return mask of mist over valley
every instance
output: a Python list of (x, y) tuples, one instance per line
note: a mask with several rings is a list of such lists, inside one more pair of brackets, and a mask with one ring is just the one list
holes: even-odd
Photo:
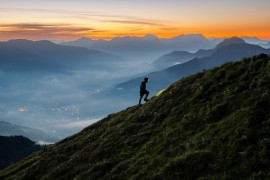
[[(11, 40), (0, 43), (0, 87), (1, 91), (0, 98), (0, 120), (6, 122), (21, 126), (40, 129), (53, 136), (61, 139), (77, 132), (89, 125), (105, 117), (109, 114), (119, 111), (127, 107), (138, 104), (139, 92), (139, 86), (144, 76), (150, 77), (149, 90), (152, 97), (157, 92), (185, 75), (193, 74), (209, 67), (213, 67), (227, 61), (236, 60), (252, 55), (269, 52), (269, 50), (257, 46), (263, 41), (256, 41), (257, 45), (247, 45), (243, 40), (235, 44), (245, 45), (251, 49), (247, 53), (243, 52), (232, 57), (227, 57), (228, 53), (219, 53), (225, 48), (220, 46), (226, 42), (224, 39), (212, 39), (199, 35), (184, 35), (169, 39), (161, 39), (151, 35), (143, 37), (120, 37), (110, 41), (92, 40), (84, 38), (75, 41), (56, 44), (49, 41)], [(222, 62), (208, 64), (222, 58)], [(199, 70), (195, 62), (201, 62)], [(234, 43), (230, 41), (229, 45)]]

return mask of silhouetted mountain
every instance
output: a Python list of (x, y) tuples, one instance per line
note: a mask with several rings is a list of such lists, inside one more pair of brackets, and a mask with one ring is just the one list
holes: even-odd
[(62, 45), (66, 45), (75, 46), (82, 47), (91, 48), (95, 42), (95, 40), (90, 39), (92, 38), (83, 37), (81, 38), (73, 41), (63, 42), (59, 43)]
[(207, 50), (199, 50), (195, 53), (191, 53), (183, 51), (175, 51), (171, 53), (161, 56), (160, 58), (155, 61), (154, 61), (152, 65), (158, 70), (159, 69), (164, 69), (172, 66), (177, 64), (181, 64), (195, 58), (200, 58), (212, 55), (218, 48), (229, 45), (236, 44), (245, 44), (244, 40), (241, 39), (236, 37), (234, 37), (232, 38), (223, 40), (222, 42), (218, 44), (216, 48)]
[(163, 38), (159, 38), (154, 35), (148, 34), (143, 37), (132, 37), (128, 36), (120, 37), (116, 37), (111, 40), (107, 41), (101, 40), (95, 40), (87, 39), (83, 38), (76, 41), (62, 43), (62, 44), (74, 46), (78, 46), (96, 49), (103, 51), (116, 53), (127, 58), (132, 58), (134, 55), (136, 59), (144, 58), (153, 59), (165, 53), (178, 50), (187, 51), (196, 51), (200, 49), (209, 49), (215, 47), (216, 44), (210, 41), (202, 35), (198, 34), (194, 34), (182, 35), (175, 37), (167, 39)]
[(78, 46), (82, 47), (98, 49), (100, 50), (113, 52), (120, 53), (127, 51), (130, 53), (130, 52), (143, 51), (155, 50), (157, 48), (161, 48), (159, 43), (160, 43), (158, 38), (155, 37), (157, 36), (151, 35), (147, 35), (144, 37), (132, 37), (128, 36), (120, 37), (116, 37), (111, 40), (108, 41), (104, 40), (94, 40), (87, 38), (82, 38), (75, 41), (66, 42), (61, 44), (65, 45), (74, 46)]
[(218, 44), (222, 42), (225, 38), (217, 38), (211, 37), (213, 38), (208, 38), (208, 40), (216, 44)]
[(188, 34), (186, 35), (181, 35), (167, 40), (169, 41), (165, 42), (169, 44), (172, 46), (174, 46), (181, 50), (187, 51), (191, 51), (194, 52), (200, 49), (209, 49), (214, 47), (216, 45), (210, 41), (202, 35), (200, 34)]
[(156, 51), (158, 51), (162, 48), (164, 48), (164, 46), (160, 40), (156, 38), (152, 38), (142, 37), (143, 38), (137, 37), (132, 37), (126, 36), (124, 37), (118, 37), (114, 38), (106, 43), (107, 44), (97, 44), (95, 47), (97, 46), (97, 49), (104, 49), (104, 50), (120, 54), (129, 54), (127, 53), (133, 54), (139, 51), (140, 52)]
[(22, 136), (14, 136), (8, 137), (4, 136), (0, 136), (0, 145), (1, 143), (0, 152), (0, 169), (2, 169), (10, 165), (19, 161), (33, 153), (41, 149), (41, 147), (40, 145), (36, 145), (35, 142), (34, 142), (29, 139)]
[(263, 55), (237, 62), (232, 62), (182, 79), (173, 84), (159, 96), (154, 98), (142, 106), (134, 106), (120, 112), (112, 114), (100, 121), (86, 128), (79, 133), (34, 154), (20, 162), (0, 171), (0, 178), (7, 179), (144, 179), (270, 179), (270, 161), (269, 157), (270, 147), (270, 118), (270, 57)]
[(173, 52), (166, 54), (162, 56), (155, 61), (153, 63), (154, 68), (161, 69), (172, 66), (174, 65), (183, 63), (192, 59), (196, 57), (195, 54), (196, 53), (192, 53), (184, 51), (173, 51)]
[(93, 65), (97, 66), (100, 65), (109, 65), (113, 62), (118, 62), (124, 59), (114, 55), (105, 53), (95, 50), (85, 48), (77, 47), (64, 46), (52, 43), (48, 41), (40, 41), (18, 40), (12, 40), (0, 43), (0, 68), (3, 70), (22, 70), (29, 71), (27, 70), (46, 71), (56, 71), (54, 72), (65, 71), (66, 69), (70, 69), (85, 68), (90, 67)]
[(238, 45), (245, 44), (247, 43), (242, 39), (237, 37), (233, 37), (228, 39), (224, 39), (224, 41), (223, 41), (219, 44), (218, 44), (216, 48), (219, 48), (224, 47), (229, 45), (240, 44)]
[(158, 69), (156, 70), (163, 69), (173, 66), (177, 64), (181, 64), (195, 58), (200, 58), (212, 55), (216, 50), (217, 49), (212, 49), (206, 50), (200, 49), (202, 50), (199, 50), (195, 53), (191, 53), (184, 51), (175, 51), (168, 54), (166, 54), (162, 56), (152, 63), (153, 69)]
[[(178, 79), (213, 67), (220, 65), (226, 62), (235, 61), (247, 57), (253, 56), (261, 53), (270, 54), (270, 50), (262, 48), (262, 47), (245, 43), (242, 39), (234, 37), (235, 38), (226, 39), (215, 48), (206, 52), (212, 52), (212, 55), (201, 58), (196, 58), (184, 63), (176, 65), (164, 70), (150, 73), (145, 75), (150, 78), (149, 88), (155, 93), (159, 90), (164, 88)], [(122, 83), (116, 86), (116, 89), (128, 91), (126, 90), (132, 90), (137, 91), (138, 85), (143, 78), (141, 77)]]
[(143, 39), (151, 41), (154, 41), (160, 39), (156, 36), (151, 34), (146, 34), (143, 38)]
[(8, 122), (0, 121), (0, 135), (4, 136), (21, 135), (30, 139), (34, 141), (38, 141), (50, 143), (53, 143), (59, 140), (58, 138), (51, 135), (41, 130), (27, 127), (22, 126), (9, 123)]

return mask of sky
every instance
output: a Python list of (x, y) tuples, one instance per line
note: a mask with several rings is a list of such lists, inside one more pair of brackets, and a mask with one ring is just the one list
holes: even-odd
[(154, 34), (162, 38), (168, 38), (183, 34), (202, 34), (208, 37), (218, 37), (247, 36), (251, 37), (255, 36), (264, 39), (270, 39), (270, 0), (159, 0), (61, 0), (0, 0), (0, 41), (12, 39), (26, 39), (39, 40), (43, 39), (54, 40), (70, 40), (77, 39), (83, 36), (95, 39), (110, 39), (117, 36), (143, 36), (146, 34)]

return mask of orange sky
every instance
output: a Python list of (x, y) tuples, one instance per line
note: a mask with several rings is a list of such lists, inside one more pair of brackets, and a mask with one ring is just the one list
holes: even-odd
[(140, 0), (133, 1), (129, 0), (76, 0), (49, 0), (45, 1), (37, 0), (4, 0), (0, 2), (0, 40), (16, 39), (20, 38), (37, 40), (41, 39), (56, 40), (67, 40), (76, 39), (85, 36), (96, 39), (102, 38), (109, 39), (118, 36), (143, 36), (146, 34), (154, 34), (160, 37), (167, 38), (183, 34), (201, 33), (208, 37), (255, 36), (264, 39), (270, 39), (270, 0), (228, 0), (224, 1), (208, 0)]

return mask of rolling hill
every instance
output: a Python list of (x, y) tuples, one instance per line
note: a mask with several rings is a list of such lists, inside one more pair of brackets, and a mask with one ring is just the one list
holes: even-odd
[(270, 130), (270, 57), (264, 54), (240, 61), (227, 63), (223, 65), (182, 79), (173, 84), (159, 96), (141, 106), (131, 107), (118, 113), (112, 114), (100, 121), (86, 128), (81, 132), (63, 140), (32, 155), (20, 162), (0, 171), (0, 178), (7, 179), (250, 179), (270, 179), (270, 173)]

